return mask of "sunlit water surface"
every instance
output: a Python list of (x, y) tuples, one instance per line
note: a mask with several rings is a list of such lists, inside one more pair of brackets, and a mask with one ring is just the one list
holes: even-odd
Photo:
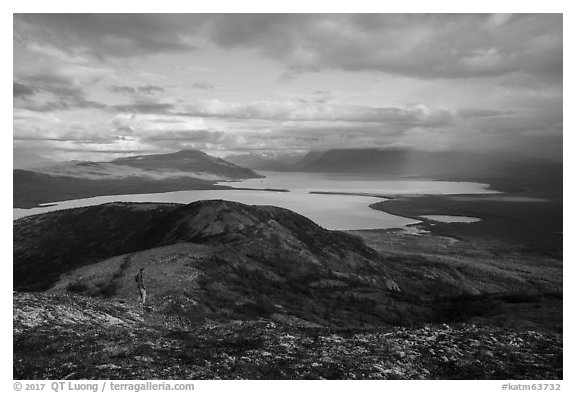
[[(453, 182), (409, 179), (401, 180), (385, 180), (337, 174), (264, 172), (259, 172), (267, 177), (260, 179), (251, 179), (235, 182), (222, 182), (218, 184), (241, 188), (253, 188), (257, 190), (200, 190), (159, 193), (103, 196), (59, 202), (32, 209), (13, 209), (14, 219), (50, 211), (96, 205), (109, 202), (160, 202), (189, 203), (200, 200), (221, 199), (256, 205), (274, 205), (292, 210), (309, 218), (325, 228), (342, 230), (392, 228), (400, 228), (418, 221), (371, 209), (368, 205), (384, 200), (380, 197), (361, 195), (345, 195), (313, 194), (309, 192), (326, 192), (383, 195), (414, 194), (483, 194), (496, 192), (488, 189), (488, 185), (469, 182)], [(287, 189), (289, 192), (265, 191), (261, 189)]]
[(439, 215), (423, 215), (419, 217), (425, 218), (429, 220), (445, 223), (469, 223), (478, 222), (482, 220), (475, 217), (459, 216)]

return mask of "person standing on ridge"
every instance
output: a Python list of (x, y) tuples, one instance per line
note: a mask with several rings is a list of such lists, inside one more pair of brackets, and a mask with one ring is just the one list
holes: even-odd
[(139, 273), (136, 275), (135, 280), (136, 281), (140, 296), (140, 299), (143, 305), (146, 303), (146, 290), (143, 279), (143, 274), (144, 268), (140, 268)]

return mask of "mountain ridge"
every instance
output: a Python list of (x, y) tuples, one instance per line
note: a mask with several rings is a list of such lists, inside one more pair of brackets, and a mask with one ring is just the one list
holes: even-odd
[(240, 166), (249, 168), (254, 170), (273, 171), (288, 171), (293, 167), (293, 163), (274, 158), (264, 157), (266, 156), (255, 154), (241, 154), (239, 155), (230, 155), (226, 157), (226, 160)]
[[(484, 250), (462, 252), (452, 239), (437, 239), (438, 248), (443, 254), (435, 255), (428, 250), (426, 256), (388, 251), (389, 247), (381, 247), (384, 238), (369, 246), (378, 236), (364, 238), (343, 232), (323, 229), (305, 217), (285, 209), (271, 206), (254, 206), (221, 200), (195, 202), (188, 205), (143, 203), (112, 203), (30, 216), (14, 221), (14, 288), (18, 290), (56, 290), (100, 297), (119, 296), (133, 300), (133, 276), (141, 265), (150, 271), (154, 294), (161, 304), (178, 304), (192, 315), (221, 318), (280, 315), (322, 325), (365, 325), (402, 324), (435, 319), (444, 312), (437, 302), (449, 304), (455, 296), (489, 293), (545, 293), (557, 291), (562, 281), (554, 267), (559, 263), (550, 261), (551, 266), (535, 269), (533, 257), (496, 258)], [(391, 235), (391, 239), (414, 242), (414, 238)], [(458, 254), (445, 256), (448, 247)], [(550, 275), (547, 279), (537, 276), (546, 271)]]
[(536, 188), (540, 189), (547, 188), (562, 189), (562, 163), (510, 153), (485, 153), (469, 151), (434, 152), (409, 149), (371, 149), (336, 149), (325, 151), (312, 151), (292, 167), (291, 171), (342, 173), (350, 173), (370, 176), (393, 177), (428, 177), (442, 180), (487, 182), (501, 191), (515, 191)]
[(155, 154), (125, 157), (103, 162), (78, 161), (67, 163), (59, 163), (55, 165), (29, 169), (30, 171), (58, 176), (65, 176), (97, 180), (102, 179), (122, 179), (136, 177), (157, 180), (186, 177), (212, 181), (217, 180), (232, 180), (261, 177), (249, 168), (243, 168), (216, 157), (211, 156), (199, 150), (182, 150), (172, 153)]
[[(132, 296), (132, 271), (141, 265), (151, 272), (155, 295), (161, 304), (169, 304), (159, 299), (170, 298), (192, 314), (222, 318), (256, 315), (282, 314), (320, 324), (376, 324), (401, 318), (396, 314), (389, 314), (388, 307), (394, 307), (386, 294), (403, 291), (380, 256), (356, 237), (341, 232), (325, 230), (306, 218), (288, 210), (270, 206), (258, 207), (228, 201), (214, 200), (182, 205), (117, 203), (28, 217), (14, 221), (14, 288), (23, 290), (59, 290), (103, 296)], [(342, 288), (349, 286), (359, 291), (368, 291), (363, 300), (341, 302), (339, 309), (332, 309), (331, 304), (342, 297)], [(368, 317), (357, 311), (362, 303), (367, 309), (374, 298), (383, 299)], [(43, 232), (58, 227), (58, 243)], [(174, 278), (174, 282), (163, 280), (165, 275)], [(174, 300), (174, 289), (180, 294)]]
[(154, 193), (186, 190), (227, 189), (232, 187), (215, 184), (218, 182), (263, 177), (250, 169), (243, 168), (215, 157), (210, 156), (203, 152), (194, 150), (185, 150), (174, 153), (128, 157), (106, 162), (77, 161), (69, 163), (63, 163), (25, 170), (13, 169), (13, 207), (18, 208), (31, 208), (43, 203), (57, 202), (67, 200), (109, 195)]

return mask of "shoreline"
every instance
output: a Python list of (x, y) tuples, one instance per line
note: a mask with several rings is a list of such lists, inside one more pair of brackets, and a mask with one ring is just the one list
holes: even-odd
[[(425, 230), (437, 235), (469, 240), (488, 239), (504, 241), (515, 247), (526, 247), (536, 252), (562, 257), (562, 197), (554, 187), (548, 188), (535, 185), (518, 191), (497, 191), (502, 188), (488, 183), (488, 193), (459, 193), (451, 194), (415, 193), (394, 194), (363, 192), (331, 191), (307, 191), (311, 195), (338, 195), (377, 198), (381, 201), (366, 203), (366, 207), (373, 211), (379, 211), (406, 220), (418, 221), (408, 226)], [(106, 187), (75, 190), (78, 194), (57, 200), (55, 195), (32, 193), (35, 197), (33, 201), (16, 201), (12, 209), (20, 209), (25, 216), (45, 213), (58, 209), (34, 212), (29, 210), (49, 208), (68, 201), (98, 197), (146, 194), (159, 194), (168, 192), (191, 191), (227, 191), (276, 192), (287, 193), (292, 192), (285, 188), (268, 188), (234, 187), (232, 180), (229, 185), (201, 182), (170, 184), (147, 184), (142, 190), (142, 183), (128, 183), (126, 188), (118, 192)], [(473, 217), (482, 220), (477, 222), (439, 222), (422, 216), (441, 215), (460, 217)], [(227, 195), (222, 195), (218, 198), (226, 199)], [(13, 214), (18, 215), (18, 211), (13, 210)], [(91, 186), (99, 185), (92, 182)]]
[[(32, 205), (32, 203), (20, 203), (20, 207), (16, 201), (13, 205), (13, 209), (17, 209), (28, 210), (36, 208), (40, 208), (57, 206), (61, 203), (77, 200), (99, 197), (130, 195), (147, 194), (160, 194), (168, 192), (193, 191), (235, 190), (255, 191), (272, 192), (290, 192), (290, 190), (284, 189), (267, 188), (263, 189), (247, 188), (246, 187), (238, 188), (227, 186), (216, 186), (213, 188), (204, 188), (184, 189), (180, 189), (168, 191), (148, 192), (127, 192), (120, 194), (102, 194), (92, 195), (80, 198), (76, 198), (64, 199), (56, 201), (39, 202), (39, 203)], [(154, 201), (149, 203), (155, 203)]]

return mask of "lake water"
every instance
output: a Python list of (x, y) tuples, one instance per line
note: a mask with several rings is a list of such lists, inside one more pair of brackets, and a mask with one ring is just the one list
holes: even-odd
[[(312, 194), (309, 192), (334, 192), (381, 195), (416, 194), (476, 194), (495, 193), (484, 184), (465, 182), (451, 182), (409, 179), (403, 180), (379, 180), (339, 174), (259, 172), (267, 177), (262, 179), (252, 179), (236, 182), (222, 182), (218, 184), (246, 188), (253, 188), (257, 190), (203, 190), (168, 192), (164, 193), (104, 196), (66, 201), (30, 209), (13, 209), (14, 219), (34, 214), (57, 210), (95, 205), (110, 202), (162, 202), (189, 203), (200, 200), (223, 199), (254, 205), (274, 205), (292, 210), (309, 218), (327, 229), (363, 229), (400, 228), (420, 221), (392, 215), (372, 209), (368, 205), (384, 200), (376, 196)], [(290, 192), (263, 191), (264, 188), (286, 189)]]
[(217, 184), (232, 186), (232, 187), (287, 189), (293, 192), (303, 193), (316, 192), (332, 192), (361, 193), (379, 195), (417, 194), (474, 194), (499, 193), (489, 189), (489, 185), (470, 182), (459, 182), (439, 181), (427, 179), (398, 179), (384, 180), (371, 177), (363, 177), (355, 175), (319, 173), (272, 172), (259, 171), (266, 178), (251, 179), (235, 182), (221, 182)]
[(474, 217), (459, 216), (439, 215), (423, 215), (419, 217), (425, 218), (429, 220), (446, 223), (470, 223), (477, 222), (481, 221), (481, 219)]

